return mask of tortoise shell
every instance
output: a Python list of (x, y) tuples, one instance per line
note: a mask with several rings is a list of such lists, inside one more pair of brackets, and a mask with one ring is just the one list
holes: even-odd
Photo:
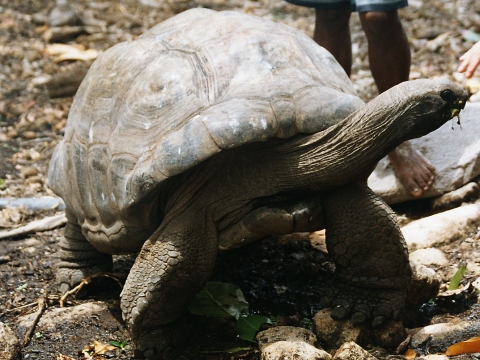
[(251, 142), (263, 142), (273, 138), (289, 138), (298, 133), (316, 133), (344, 118), (363, 105), (346, 74), (330, 53), (315, 44), (312, 39), (291, 27), (235, 12), (217, 12), (205, 9), (192, 9), (155, 26), (135, 40), (121, 43), (105, 51), (93, 64), (75, 96), (69, 115), (64, 137), (54, 152), (49, 172), (49, 186), (66, 201), (69, 219), (75, 218), (87, 238), (98, 250), (113, 253), (136, 252), (162, 221), (162, 210), (158, 203), (166, 179), (174, 177), (220, 152)]

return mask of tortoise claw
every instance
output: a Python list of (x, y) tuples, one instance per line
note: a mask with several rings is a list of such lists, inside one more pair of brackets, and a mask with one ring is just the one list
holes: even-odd
[(378, 315), (376, 316), (375, 316), (372, 322), (372, 327), (378, 327), (382, 325), (386, 322), (386, 317), (383, 315)]
[(367, 318), (366, 314), (365, 314), (362, 312), (357, 312), (353, 314), (350, 319), (351, 324), (355, 326), (360, 325), (366, 322)]

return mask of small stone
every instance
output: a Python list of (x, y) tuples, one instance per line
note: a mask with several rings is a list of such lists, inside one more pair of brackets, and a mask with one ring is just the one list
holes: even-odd
[(38, 175), (38, 170), (34, 167), (32, 167), (28, 166), (30, 167), (25, 167), (21, 170), (21, 174), (22, 178), (29, 178), (29, 177)]
[(424, 249), (419, 249), (411, 253), (410, 254), (410, 259), (418, 262), (423, 265), (437, 265), (441, 266), (448, 265), (449, 261), (444, 253), (440, 249), (432, 248), (428, 248)]
[(373, 360), (378, 359), (373, 356), (366, 351), (354, 342), (347, 342), (340, 347), (335, 354), (333, 358), (335, 360)]
[(307, 360), (329, 360), (333, 357), (329, 354), (323, 350), (318, 349), (311, 345), (301, 341), (295, 341), (291, 342), (287, 341), (280, 341), (272, 344), (266, 347), (262, 352), (261, 356), (261, 360), (275, 360), (284, 359)]
[(276, 326), (260, 332), (257, 334), (256, 339), (260, 350), (262, 350), (273, 343), (281, 341), (300, 341), (314, 346), (317, 342), (317, 338), (314, 333), (306, 329), (298, 327), (290, 326)]
[(10, 256), (6, 255), (2, 255), (4, 256), (0, 256), (0, 264), (4, 264), (10, 262), (11, 260)]
[(78, 25), (83, 23), (75, 8), (66, 0), (57, 0), (55, 7), (51, 11), (48, 17), (48, 21), (51, 26), (55, 26)]
[(16, 130), (12, 129), (7, 131), (6, 136), (9, 138), (16, 138), (18, 136), (18, 132)]
[(22, 137), (25, 139), (33, 139), (37, 138), (37, 133), (36, 133), (32, 131), (26, 131), (22, 133)]
[(26, 184), (35, 184), (33, 183), (42, 184), (43, 182), (43, 180), (38, 176), (30, 176), (32, 177), (28, 177), (25, 181)]

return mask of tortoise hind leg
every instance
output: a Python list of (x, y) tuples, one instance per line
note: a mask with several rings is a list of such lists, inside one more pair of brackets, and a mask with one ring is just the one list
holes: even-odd
[(248, 213), (241, 220), (219, 233), (219, 250), (226, 250), (239, 247), (269, 235), (282, 235), (291, 234), (295, 232), (313, 232), (324, 228), (323, 213), (321, 203), (315, 194), (310, 194), (303, 198), (298, 196), (293, 200), (278, 200), (274, 197), (261, 206)]
[(365, 182), (357, 182), (327, 193), (323, 203), (325, 209), (327, 249), (336, 264), (334, 285), (322, 301), (322, 305), (334, 306), (331, 316), (336, 319), (350, 318), (353, 324), (359, 324), (371, 319), (374, 326), (380, 325), (390, 318), (397, 320), (401, 318), (407, 292), (411, 279), (411, 272), (406, 245), (392, 210), (368, 188)]
[(218, 246), (217, 235), (213, 220), (206, 215), (204, 211), (195, 211), (191, 207), (187, 209), (183, 208), (175, 212), (171, 211), (164, 220), (159, 228), (145, 243), (130, 272), (121, 295), (121, 306), (124, 319), (129, 329), (137, 350), (145, 357), (159, 359), (170, 349), (182, 341), (185, 334), (182, 319), (193, 296), (204, 287), (211, 273), (215, 262)]
[(60, 291), (64, 293), (78, 284), (88, 276), (93, 274), (112, 270), (112, 256), (107, 254), (102, 253), (95, 249), (82, 234), (80, 226), (77, 224), (76, 219), (67, 212), (67, 217), (68, 221), (64, 232), (64, 236), (60, 242), (60, 261), (56, 277), (56, 281)]

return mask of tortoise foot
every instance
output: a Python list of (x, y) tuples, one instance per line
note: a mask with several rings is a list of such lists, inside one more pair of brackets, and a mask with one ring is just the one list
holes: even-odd
[(373, 327), (381, 326), (391, 319), (400, 321), (403, 311), (405, 305), (406, 291), (395, 289), (387, 289), (363, 288), (347, 284), (335, 284), (335, 288), (328, 290), (326, 295), (320, 300), (322, 307), (332, 307), (331, 317), (336, 320), (344, 320), (349, 318), (352, 325), (358, 325), (370, 322)]
[(112, 262), (110, 257), (110, 261), (105, 261), (101, 264), (90, 265), (86, 266), (80, 266), (84, 264), (74, 264), (77, 266), (70, 264), (60, 265), (56, 275), (56, 281), (58, 288), (61, 293), (65, 293), (79, 284), (84, 279), (91, 275), (103, 272), (108, 272), (112, 270)]
[(135, 346), (135, 358), (156, 359), (162, 360), (171, 358), (170, 354), (173, 354), (178, 346), (185, 342), (188, 332), (187, 324), (184, 318), (182, 318), (172, 323), (153, 328), (146, 328), (132, 334), (132, 339)]

